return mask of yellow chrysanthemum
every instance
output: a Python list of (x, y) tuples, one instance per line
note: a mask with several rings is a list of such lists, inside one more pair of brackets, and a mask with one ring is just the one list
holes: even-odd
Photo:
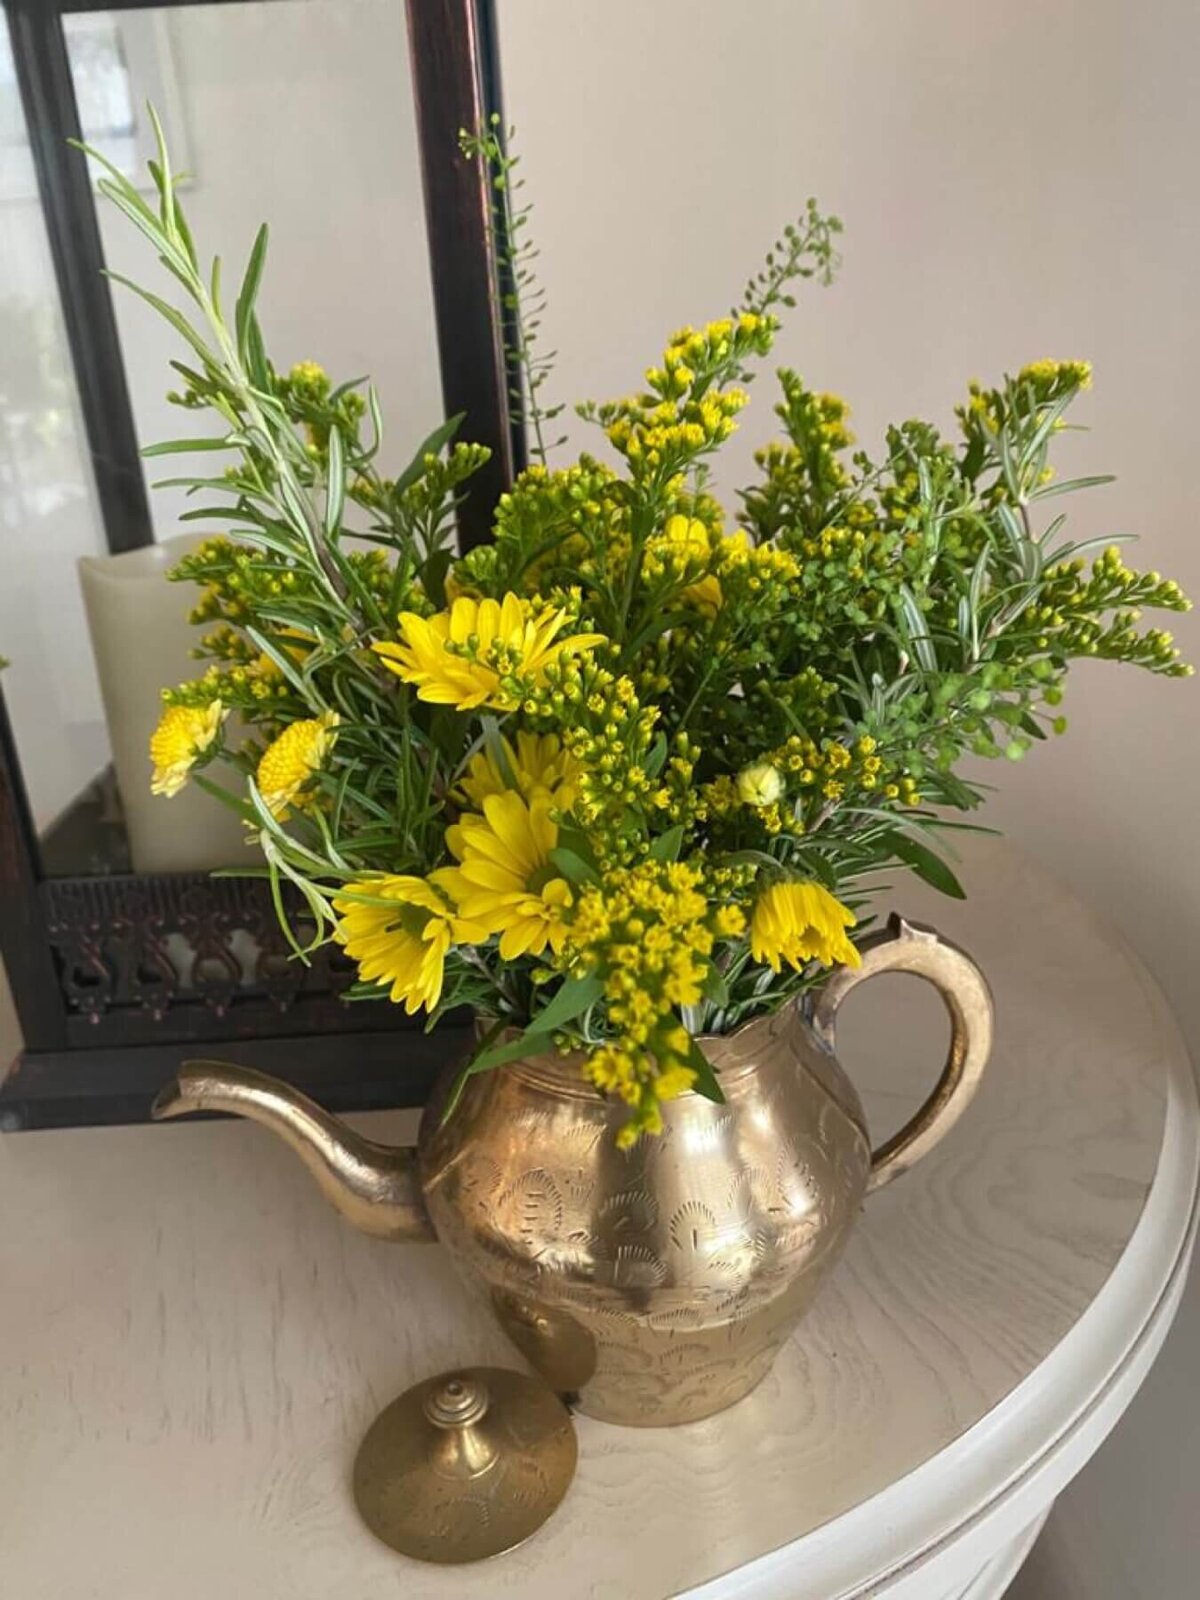
[(173, 796), (183, 788), (195, 763), (213, 744), (228, 713), (220, 700), (213, 700), (206, 707), (170, 706), (164, 712), (149, 742), (149, 753), (153, 766), (151, 789), (156, 795)]
[[(446, 956), (453, 945), (481, 941), (487, 932), (460, 915), (441, 887), (445, 871), (432, 873), (428, 881), (413, 876), (391, 875), (363, 878), (333, 900), (339, 919), (333, 935), (357, 963), (362, 980), (389, 985), (392, 1003), (403, 1003), (407, 1014), (436, 1007), (442, 992)], [(389, 904), (368, 903), (355, 897), (355, 890), (374, 901), (383, 900)]]
[(479, 751), (471, 760), (461, 786), (464, 796), (477, 809), (481, 809), (484, 801), (489, 795), (507, 792), (515, 785), (517, 791), (528, 800), (537, 788), (553, 793), (557, 807), (563, 810), (570, 809), (573, 797), (572, 782), (578, 771), (578, 763), (564, 750), (558, 737), (550, 733), (539, 735), (521, 731), (516, 734), (516, 747), (507, 739), (501, 741), (508, 772), (503, 771), (501, 763), (490, 750)]
[(325, 712), (319, 718), (305, 719), (289, 724), (265, 751), (257, 765), (256, 784), (265, 803), (277, 820), (284, 820), (314, 776), (324, 764), (336, 738), (336, 728), (340, 719), (335, 712)]
[(596, 633), (559, 636), (569, 620), (567, 612), (507, 593), (503, 601), (458, 596), (447, 610), (427, 619), (407, 611), (398, 618), (402, 642), (376, 642), (373, 647), (390, 671), (416, 686), (420, 699), (465, 710), (487, 705), (501, 710), (513, 710), (530, 686), (542, 684), (547, 668), (564, 653), (590, 649), (604, 639)]
[(839, 963), (857, 967), (861, 957), (844, 930), (855, 925), (855, 915), (816, 881), (776, 881), (757, 895), (751, 919), (750, 938), (752, 958), (779, 972), (784, 961), (797, 970), (812, 959), (829, 966)]
[(541, 955), (548, 945), (558, 952), (567, 934), (564, 915), (573, 902), (570, 888), (551, 863), (549, 853), (557, 843), (558, 827), (551, 814), (556, 803), (548, 792), (539, 789), (527, 800), (512, 790), (484, 798), (482, 815), (469, 813), (446, 832), (447, 843), (460, 866), (444, 869), (443, 884), (465, 918), (480, 923), (488, 935), (500, 934), (499, 954), (507, 961), (525, 954)]

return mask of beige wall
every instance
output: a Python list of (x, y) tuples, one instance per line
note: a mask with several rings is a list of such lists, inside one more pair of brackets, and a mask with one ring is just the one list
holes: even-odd
[[(780, 359), (853, 400), (859, 437), (874, 446), (885, 421), (920, 413), (945, 424), (964, 384), (1044, 355), (1089, 356), (1096, 365), (1096, 389), (1079, 411), (1093, 431), (1069, 443), (1072, 468), (1117, 471), (1119, 483), (1081, 500), (1072, 512), (1077, 535), (1141, 531), (1137, 560), (1173, 573), (1200, 597), (1200, 541), (1196, 534), (1194, 383), (1200, 355), (1200, 208), (1195, 165), (1200, 119), (1193, 74), (1200, 51), (1200, 9), (1184, 0), (1135, 7), (1124, 0), (1013, 0), (1001, 6), (930, 0), (888, 6), (876, 0), (607, 1), (513, 0), (500, 6), (506, 110), (518, 127), (547, 290), (546, 345), (559, 348), (557, 397), (612, 396), (632, 388), (675, 324), (723, 313), (778, 230), (811, 192), (846, 218), (845, 268), (834, 290), (806, 292), (777, 349)], [(1068, 737), (993, 775), (1005, 784), (991, 816), (1121, 927), (1165, 985), (1194, 1042), (1200, 1040), (1200, 992), (1192, 973), (1200, 928), (1200, 858), (1194, 845), (1198, 688), (1098, 666), (1071, 681)], [(1200, 1294), (1196, 1294), (1144, 1399), (1070, 1499), (1023, 1600), (1179, 1600), (1194, 1593), (1188, 1501), (1200, 1471)], [(744, 422), (737, 482), (750, 448), (770, 432), (771, 379), (762, 378)], [(1200, 657), (1200, 629), (1191, 616), (1176, 631)]]

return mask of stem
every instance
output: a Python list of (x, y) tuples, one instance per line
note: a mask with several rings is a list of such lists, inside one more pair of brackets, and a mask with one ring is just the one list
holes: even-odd
[(506, 154), (498, 136), (493, 133), (478, 142), (478, 149), (494, 173), (498, 184), (500, 223), (495, 241), (500, 262), (511, 278), (506, 292), (511, 298), (515, 343), (508, 357), (510, 365), (515, 367), (522, 397), (522, 419), (533, 428), (531, 453), (543, 467), (548, 466), (548, 451), (543, 432), (544, 414), (537, 398), (538, 378), (532, 355), (532, 336), (528, 331), (520, 276), (522, 252), (516, 243), (521, 221), (515, 210), (511, 172), (516, 160)]

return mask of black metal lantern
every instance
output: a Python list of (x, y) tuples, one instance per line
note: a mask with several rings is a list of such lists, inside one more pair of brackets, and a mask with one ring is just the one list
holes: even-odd
[[(185, 1054), (232, 1058), (269, 1068), (340, 1109), (420, 1103), (437, 1066), (467, 1045), (466, 1022), (450, 1019), (429, 1035), (382, 1001), (347, 1003), (342, 997), (354, 974), (337, 952), (321, 950), (307, 967), (290, 959), (266, 886), (261, 880), (133, 871), (126, 852), (110, 778), (102, 771), (48, 829), (35, 828), (10, 716), (0, 695), (0, 952), (15, 998), (25, 1049), (0, 1086), (0, 1128), (141, 1119), (156, 1089)], [(459, 513), (463, 546), (486, 537), (492, 506), (520, 463), (522, 443), (510, 412), (487, 178), (457, 150), (460, 128), (481, 128), (500, 103), (490, 0), (407, 0), (406, 7), (442, 391), (447, 414), (465, 412), (464, 436), (489, 446), (493, 454)], [(25, 117), (107, 547), (114, 554), (154, 543), (125, 370), (85, 158), (67, 142), (82, 136), (63, 18), (95, 8), (86, 0), (5, 0), (15, 73)], [(109, 11), (139, 10), (141, 0), (119, 0)], [(174, 0), (231, 7), (248, 0)]]

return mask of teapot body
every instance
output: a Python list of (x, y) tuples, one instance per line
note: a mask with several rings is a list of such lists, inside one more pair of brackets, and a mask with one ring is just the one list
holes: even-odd
[(863, 1199), (872, 1162), (861, 1106), (850, 1083), (796, 1006), (723, 1037), (700, 1041), (718, 1074), (724, 1105), (690, 1092), (663, 1106), (664, 1132), (622, 1151), (614, 1140), (625, 1110), (587, 1085), (578, 1058), (539, 1056), (471, 1079), (453, 1116), (443, 1123), (437, 1095), (423, 1121), (418, 1160), (424, 1199), (439, 1238), (468, 1277), (481, 1283), (502, 1326), (544, 1380), (590, 1415), (615, 1423), (652, 1426), (697, 1420), (736, 1402), (763, 1378), (842, 1249)]
[[(723, 1094), (719, 1104), (691, 1091), (663, 1105), (664, 1131), (623, 1150), (616, 1140), (626, 1109), (589, 1086), (580, 1057), (536, 1056), (469, 1077), (452, 1116), (443, 1115), (457, 1077), (451, 1068), (426, 1111), (416, 1151), (380, 1145), (342, 1124), (288, 1083), (224, 1061), (191, 1061), (161, 1090), (151, 1111), (158, 1120), (207, 1111), (247, 1116), (273, 1131), (298, 1154), (325, 1195), (352, 1224), (378, 1239), (403, 1243), (439, 1238), (469, 1280), (482, 1287), (502, 1325), (546, 1382), (596, 1418), (636, 1426), (694, 1421), (729, 1406), (759, 1383), (842, 1249), (865, 1196), (928, 1155), (960, 1119), (978, 1088), (993, 1041), (993, 1006), (985, 978), (968, 955), (930, 929), (897, 918), (860, 942), (856, 965), (837, 968), (809, 996), (806, 1011), (791, 1003), (725, 1037), (700, 1038)], [(952, 1024), (949, 1053), (935, 1088), (904, 1126), (872, 1152), (857, 1095), (834, 1057), (840, 1004), (858, 983), (884, 972), (910, 973), (934, 985)]]

